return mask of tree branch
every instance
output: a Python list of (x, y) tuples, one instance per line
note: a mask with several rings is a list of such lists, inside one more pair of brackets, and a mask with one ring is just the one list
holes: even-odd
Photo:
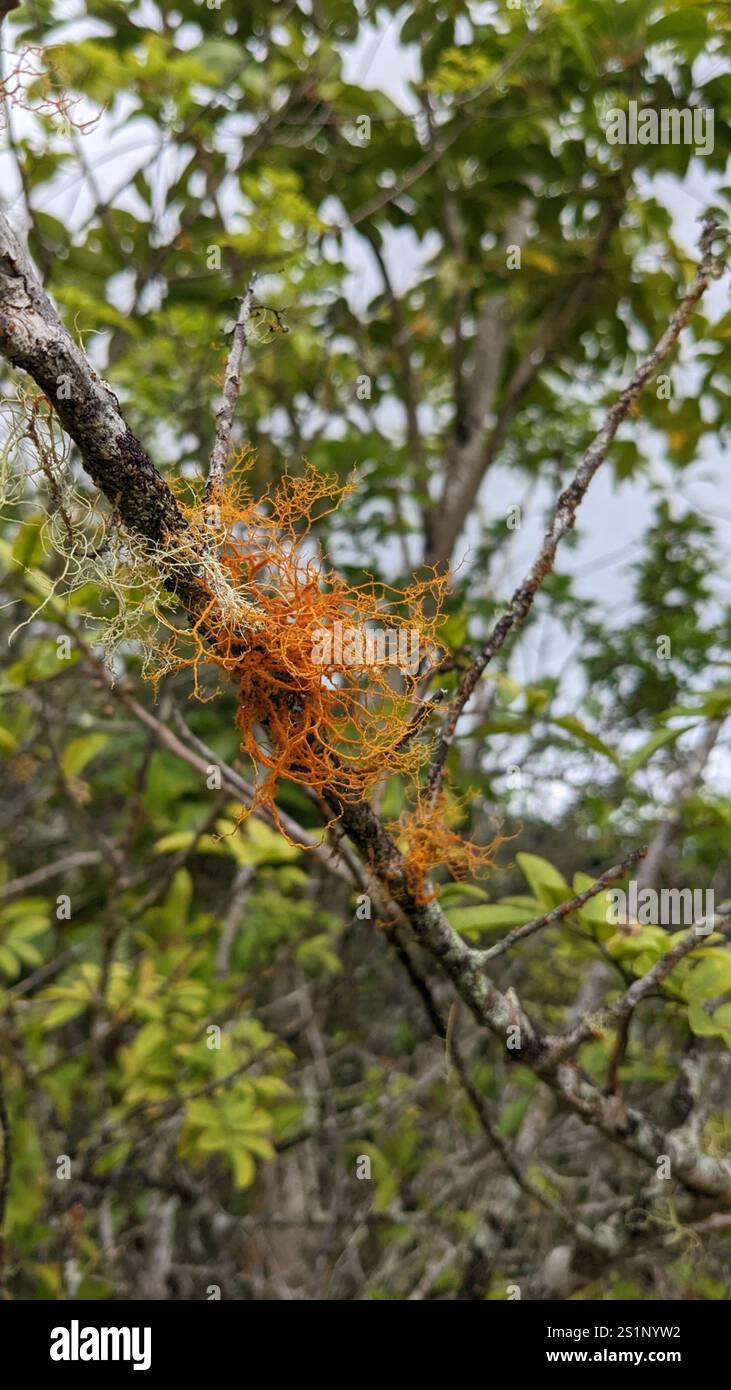
[(16, 895), (38, 886), (56, 875), (69, 872), (75, 868), (97, 863), (102, 857), (101, 851), (92, 850), (90, 851), (77, 851), (69, 854), (60, 859), (44, 865), (23, 876), (10, 881), (0, 887), (0, 904)]
[(703, 242), (703, 255), (697, 271), (682, 301), (655, 347), (638, 367), (608, 413), (600, 429), (586, 451), (571, 482), (560, 495), (542, 545), (530, 571), (515, 591), (506, 610), (498, 620), (474, 663), (462, 678), (441, 730), (424, 794), (434, 803), (442, 784), (447, 756), (462, 712), (486, 667), (503, 645), (511, 630), (522, 623), (529, 613), (538, 590), (552, 569), (559, 543), (574, 526), (577, 511), (617, 432), (644, 388), (673, 350), (680, 335), (712, 280), (720, 278), (724, 268), (723, 257), (713, 250), (716, 227), (708, 223)]
[[(520, 1046), (506, 1056), (532, 1068), (575, 1112), (653, 1167), (660, 1152), (672, 1155), (675, 1176), (693, 1191), (721, 1197), (731, 1193), (731, 1162), (706, 1155), (688, 1137), (667, 1135), (645, 1117), (602, 1092), (573, 1063), (556, 1058), (551, 1042), (530, 1020), (512, 990), (503, 994), (486, 975), (482, 953), (468, 946), (451, 926), (436, 902), (417, 904), (407, 887), (403, 858), (389, 833), (366, 802), (343, 806), (334, 793), (328, 799), (342, 814), (342, 825), (400, 910), (408, 916), (414, 936), (440, 965), (479, 1023), (507, 1043), (509, 1029), (519, 1028)], [(133, 531), (156, 538), (183, 525), (172, 495), (125, 423), (115, 396), (100, 380), (66, 332), (5, 219), (0, 219), (0, 349), (12, 362), (28, 371), (54, 403), (64, 426), (79, 445), (89, 473)], [(721, 273), (720, 259), (712, 253), (709, 230), (703, 261), (688, 292), (665, 334), (622, 393), (583, 459), (572, 482), (559, 499), (554, 517), (538, 558), (474, 664), (461, 683), (441, 738), (432, 783), (438, 790), (449, 745), (460, 713), (486, 665), (503, 643), (510, 629), (525, 618), (540, 584), (551, 567), (558, 542), (574, 524), (575, 513), (618, 428), (641, 389), (670, 351), (710, 280)], [(178, 741), (126, 694), (122, 702), (168, 746)], [(72, 392), (59, 398), (59, 375), (71, 377)], [(174, 750), (191, 762), (194, 755), (181, 747)]]
[(247, 328), (253, 304), (254, 277), (252, 277), (245, 293), (239, 302), (239, 310), (226, 367), (222, 402), (216, 414), (215, 438), (204, 496), (206, 502), (211, 501), (214, 505), (220, 501), (233, 424), (235, 408), (240, 389), (240, 373), (242, 361), (247, 344)]
[(699, 745), (686, 760), (680, 784), (675, 790), (673, 798), (673, 809), (658, 823), (648, 849), (647, 857), (638, 874), (638, 889), (655, 886), (660, 877), (666, 856), (681, 823), (686, 805), (701, 783), (707, 762), (715, 746), (726, 719), (725, 715), (709, 722)]
[[(507, 383), (494, 425), (486, 441), (482, 429), (477, 429), (480, 376), (476, 376), (472, 384), (472, 434), (456, 455), (447, 477), (426, 559), (427, 564), (439, 566), (447, 563), (476, 498), (484, 475), (504, 444), (508, 431), (522, 401), (541, 371), (560, 349), (594, 291), (613, 234), (620, 220), (624, 205), (624, 199), (618, 196), (612, 200), (590, 253), (569, 287), (565, 288), (527, 345)], [(487, 360), (505, 346), (506, 326), (493, 321), (494, 311), (488, 315), (475, 348), (477, 363), (488, 353)], [(491, 371), (486, 379), (488, 389), (483, 397), (480, 414), (484, 417), (496, 385)], [(510, 230), (513, 242), (520, 245), (526, 232), (519, 218)], [(485, 307), (498, 306), (502, 297), (494, 297)]]
[[(597, 1014), (584, 1018), (567, 1034), (559, 1038), (552, 1047), (552, 1059), (557, 1061), (575, 1052), (578, 1047), (598, 1030), (602, 1031), (607, 1027), (630, 1016), (642, 1000), (657, 991), (677, 965), (691, 952), (706, 941), (709, 935), (707, 923), (696, 924), (642, 976), (634, 981), (618, 999)], [(718, 913), (718, 926), (714, 918), (714, 931), (727, 938), (731, 933), (731, 921), (727, 920), (731, 911)]]
[(486, 963), (500, 956), (509, 950), (513, 945), (530, 937), (540, 930), (561, 920), (584, 905), (612, 883), (623, 877), (630, 867), (642, 859), (647, 852), (644, 847), (633, 851), (619, 864), (608, 870), (588, 888), (537, 919), (514, 928), (496, 944), (482, 952), (482, 961)]
[(61, 322), (56, 309), (42, 287), (30, 259), (4, 215), (0, 213), (0, 351), (10, 363), (28, 373), (52, 403), (63, 426), (79, 448), (85, 469), (131, 532), (157, 543), (169, 533), (183, 529), (185, 523), (171, 492), (123, 418), (117, 398), (97, 374)]

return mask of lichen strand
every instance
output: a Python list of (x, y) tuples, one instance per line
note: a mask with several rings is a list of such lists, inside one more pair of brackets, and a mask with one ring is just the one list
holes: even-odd
[[(149, 503), (150, 538), (133, 528), (134, 518), (120, 506), (102, 510), (70, 469), (70, 443), (48, 398), (36, 389), (20, 383), (15, 398), (5, 398), (2, 411), (3, 446), (0, 452), (0, 508), (17, 511), (29, 485), (47, 496), (47, 508), (38, 532), (44, 553), (61, 558), (48, 592), (44, 594), (36, 612), (51, 610), (56, 599), (67, 599), (75, 593), (74, 611), (80, 621), (93, 628), (110, 661), (120, 643), (138, 643), (145, 671), (160, 657), (160, 634), (149, 614), (165, 607), (172, 613), (182, 601), (194, 614), (200, 597), (192, 575), (178, 567), (168, 575), (159, 561), (163, 549), (171, 549), (170, 535), (186, 524), (165, 484), (159, 479), (157, 513), (154, 502)], [(148, 460), (151, 477), (137, 478), (130, 506), (153, 494), (156, 476)], [(146, 457), (133, 438), (129, 449), (123, 440), (121, 452), (132, 468), (144, 468)], [(93, 609), (87, 612), (82, 594), (88, 589)], [(155, 518), (158, 536), (166, 538), (164, 547), (153, 539)], [(167, 532), (162, 526), (161, 516), (169, 516)], [(108, 454), (99, 468), (111, 466)], [(98, 589), (101, 605), (92, 597)], [(117, 483), (121, 481), (117, 458)], [(27, 524), (38, 525), (36, 517)]]
[(443, 791), (433, 802), (423, 797), (417, 800), (413, 807), (403, 812), (399, 821), (389, 828), (404, 841), (403, 876), (406, 889), (417, 906), (423, 906), (435, 898), (438, 890), (428, 882), (429, 876), (436, 868), (444, 868), (457, 881), (479, 877), (494, 865), (496, 852), (508, 837), (497, 835), (488, 845), (480, 846), (462, 838), (455, 828), (464, 815), (458, 799)]
[[(282, 778), (307, 786), (332, 804), (359, 802), (381, 777), (398, 774), (414, 779), (425, 756), (424, 741), (416, 736), (424, 703), (417, 691), (423, 671), (440, 654), (436, 636), (445, 579), (433, 578), (398, 589), (369, 580), (351, 585), (327, 564), (310, 532), (314, 520), (335, 509), (350, 486), (307, 467), (299, 478), (288, 474), (259, 500), (251, 497), (245, 477), (250, 461), (243, 456), (218, 497), (180, 504), (187, 525), (184, 532), (171, 537), (164, 560), (168, 570), (191, 570), (191, 551), (198, 555), (197, 577), (204, 599), (192, 628), (176, 629), (163, 609), (157, 615), (172, 633), (157, 674), (171, 668), (191, 668), (197, 697), (206, 698), (211, 664), (226, 674), (238, 689), (237, 725), (241, 734), (241, 748), (257, 770), (255, 805), (265, 804), (276, 814), (275, 794)], [(418, 660), (413, 669), (402, 670), (404, 654), (411, 659), (418, 644)]]

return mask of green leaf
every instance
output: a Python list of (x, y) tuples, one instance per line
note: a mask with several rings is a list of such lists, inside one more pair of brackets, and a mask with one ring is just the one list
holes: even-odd
[(589, 731), (576, 716), (570, 715), (552, 719), (552, 723), (572, 734), (576, 738), (590, 748), (606, 757), (617, 767), (621, 766), (619, 756), (597, 736)]
[(454, 908), (446, 914), (452, 926), (463, 934), (476, 935), (483, 931), (515, 926), (529, 922), (536, 916), (541, 915), (542, 903), (537, 903), (535, 909), (517, 906), (506, 901), (465, 908)]
[(296, 961), (308, 975), (317, 976), (324, 976), (338, 974), (342, 969), (342, 964), (339, 958), (332, 949), (332, 939), (327, 933), (319, 933), (301, 942), (297, 947), (295, 953)]
[(699, 1002), (716, 998), (731, 989), (731, 953), (725, 950), (713, 949), (706, 951), (698, 951), (693, 958), (682, 963), (685, 968), (674, 972), (674, 978), (681, 980), (680, 989), (686, 999)]
[(222, 818), (216, 822), (216, 829), (223, 838), (222, 842), (227, 850), (241, 865), (290, 862), (299, 858), (300, 850), (295, 846), (290, 844), (279, 834), (260, 821), (252, 817), (239, 826), (235, 821)]
[(45, 681), (66, 673), (79, 658), (78, 650), (72, 648), (68, 659), (60, 657), (59, 649), (55, 641), (44, 638), (34, 643), (24, 657), (10, 666), (6, 672), (6, 685), (12, 689), (23, 689), (28, 683)]
[(664, 729), (658, 730), (625, 762), (625, 773), (629, 778), (646, 763), (657, 749), (668, 744), (678, 738), (681, 734), (685, 733), (690, 726), (684, 726), (678, 729)]
[(621, 960), (630, 958), (635, 973), (642, 974), (667, 952), (670, 942), (667, 933), (658, 927), (648, 926), (627, 936), (624, 932), (615, 933), (608, 944), (608, 948), (613, 956)]
[[(578, 915), (581, 921), (590, 928), (603, 928), (612, 925), (608, 922), (607, 911), (609, 903), (607, 890), (603, 889), (587, 902), (578, 910)], [(587, 874), (578, 872), (574, 875), (573, 884), (574, 895), (578, 895), (593, 886), (594, 880)]]
[(39, 513), (26, 519), (21, 525), (12, 546), (12, 561), (26, 570), (43, 559), (43, 545), (41, 537), (41, 529), (44, 519), (43, 515)]
[(0, 751), (11, 753), (15, 753), (19, 746), (17, 740), (10, 731), (0, 724)]
[(222, 39), (208, 39), (196, 46), (196, 56), (217, 83), (224, 83), (234, 76), (243, 65), (244, 59), (244, 52), (239, 45), (230, 40)]
[(517, 1133), (532, 1099), (530, 1094), (524, 1094), (509, 1102), (502, 1111), (498, 1126), (498, 1133), (504, 1138), (510, 1138)]
[(62, 769), (67, 778), (71, 779), (79, 776), (84, 769), (109, 742), (109, 736), (102, 732), (92, 732), (73, 739), (66, 745), (61, 760)]
[(198, 854), (213, 854), (226, 856), (229, 852), (224, 841), (215, 839), (212, 835), (198, 835), (195, 830), (187, 831), (173, 831), (155, 842), (154, 849), (156, 853), (176, 853), (189, 849), (194, 845)]
[(649, 28), (647, 36), (648, 45), (666, 42), (676, 44), (689, 40), (703, 43), (707, 35), (707, 20), (701, 8), (691, 5), (684, 9), (674, 6), (673, 11), (659, 19)]
[(516, 859), (536, 897), (548, 908), (554, 907), (572, 896), (569, 886), (561, 874), (549, 861), (530, 853), (521, 852), (516, 855)]
[(596, 72), (596, 67), (591, 48), (580, 26), (573, 17), (564, 11), (560, 13), (560, 24), (580, 62), (585, 72), (592, 75)]
[(720, 1037), (731, 1047), (731, 1021), (728, 1012), (719, 1020), (720, 1009), (713, 1015), (709, 1014), (700, 1003), (693, 1003), (688, 1010), (688, 1022), (692, 1032), (697, 1036)]
[(452, 882), (441, 886), (439, 892), (439, 905), (445, 912), (449, 907), (458, 905), (465, 899), (470, 899), (479, 902), (485, 902), (489, 900), (489, 895), (477, 885)]
[(0, 969), (11, 979), (15, 979), (20, 972), (20, 963), (18, 957), (6, 947), (0, 945)]

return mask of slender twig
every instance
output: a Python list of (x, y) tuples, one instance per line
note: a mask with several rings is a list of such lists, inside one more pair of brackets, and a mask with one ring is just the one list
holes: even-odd
[(701, 784), (706, 765), (715, 746), (727, 716), (723, 715), (709, 722), (699, 745), (689, 756), (684, 756), (680, 784), (674, 787), (672, 807), (659, 822), (650, 843), (646, 860), (638, 877), (638, 888), (654, 888), (661, 874), (665, 858), (682, 821), (687, 802)]
[(102, 858), (101, 851), (89, 851), (73, 852), (56, 861), (42, 866), (26, 875), (17, 878), (0, 887), (0, 902), (38, 886), (56, 875), (68, 872), (76, 868), (96, 863)]
[(646, 848), (640, 848), (633, 851), (619, 864), (609, 869), (589, 887), (570, 899), (557, 906), (542, 916), (527, 923), (514, 928), (496, 944), (481, 953), (481, 960), (486, 963), (502, 955), (518, 942), (524, 940), (543, 928), (557, 922), (580, 908), (612, 883), (623, 877), (632, 866), (646, 854)]
[[(442, 137), (435, 143), (412, 165), (395, 185), (375, 194), (349, 216), (342, 229), (354, 227), (373, 216), (385, 206), (402, 196), (432, 168), (470, 126), (480, 112), (470, 112), (454, 122)], [(479, 93), (470, 95), (482, 95), (498, 86), (511, 68), (521, 60), (527, 50), (537, 40), (540, 30), (528, 34), (522, 42), (479, 89)]]
[(558, 545), (575, 525), (576, 513), (618, 430), (647, 383), (671, 353), (711, 280), (720, 278), (724, 268), (723, 258), (714, 249), (715, 224), (708, 221), (703, 241), (703, 255), (695, 275), (682, 301), (656, 345), (639, 366), (610, 409), (601, 427), (586, 451), (571, 481), (558, 498), (551, 521), (538, 554), (529, 572), (515, 591), (505, 611), (498, 620), (472, 666), (463, 676), (442, 727), (423, 795), (433, 804), (436, 800), (444, 777), (446, 760), (459, 719), (483, 672), (502, 646), (512, 629), (522, 623), (529, 613), (538, 590), (552, 569)]
[[(551, 1067), (571, 1054), (585, 1041), (600, 1031), (628, 1017), (643, 999), (657, 992), (676, 966), (691, 952), (708, 941), (708, 921), (692, 924), (683, 937), (668, 951), (642, 976), (634, 981), (620, 997), (598, 1013), (586, 1016), (568, 1033), (549, 1043), (549, 1057)], [(731, 905), (713, 918), (713, 931), (726, 939), (731, 934)]]
[(438, 704), (442, 702), (447, 693), (446, 688), (439, 688), (430, 695), (411, 718), (406, 732), (396, 746), (396, 752), (404, 747), (420, 730)]
[(620, 1021), (617, 1029), (613, 1051), (609, 1061), (607, 1081), (607, 1089), (610, 1094), (619, 1094), (620, 1088), (620, 1070), (625, 1058), (629, 1041), (629, 1036), (632, 1019), (632, 1013), (628, 1013)]
[(239, 310), (226, 366), (222, 401), (216, 414), (215, 440), (210, 460), (209, 472), (203, 500), (216, 504), (220, 501), (226, 464), (229, 452), (235, 409), (240, 390), (241, 381), (240, 376), (242, 362), (247, 345), (247, 327), (252, 313), (254, 278), (253, 276), (244, 295), (239, 301)]
[(515, 1159), (509, 1146), (499, 1133), (490, 1116), (486, 1099), (475, 1085), (456, 1036), (457, 1003), (453, 1002), (445, 1022), (430, 985), (423, 972), (419, 969), (413, 956), (395, 932), (389, 932), (389, 937), (396, 948), (398, 957), (405, 969), (412, 985), (420, 997), (436, 1036), (444, 1039), (448, 1081), (453, 1070), (474, 1111), (482, 1130), (498, 1154), (507, 1170), (526, 1195), (536, 1198), (543, 1206), (557, 1212), (557, 1205), (529, 1179)]
[(5, 986), (6, 996), (14, 998), (32, 992), (36, 987), (55, 975), (69, 963), (85, 952), (87, 943), (81, 942), (67, 950), (53, 960), (45, 963), (30, 975), (25, 976), (14, 984)]

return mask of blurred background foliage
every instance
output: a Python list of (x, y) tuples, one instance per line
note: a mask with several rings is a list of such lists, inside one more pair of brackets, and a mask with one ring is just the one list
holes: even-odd
[[(5, 109), (6, 208), (26, 235), (47, 287), (166, 477), (204, 477), (235, 303), (254, 271), (265, 312), (251, 346), (237, 419), (237, 442), (255, 447), (254, 488), (309, 462), (358, 486), (316, 536), (349, 578), (372, 574), (400, 586), (425, 564), (455, 566), (441, 635), (451, 655), (439, 682), (451, 690), (521, 570), (520, 535), (535, 533), (637, 355), (663, 332), (692, 269), (667, 201), (697, 198), (698, 166), (690, 146), (608, 146), (601, 124), (611, 106), (713, 108), (715, 147), (701, 162), (704, 200), (728, 209), (730, 6), (710, 0), (546, 0), (541, 4), (241, 3), (27, 0), (4, 28), (4, 72), (26, 45), (40, 46), (39, 73)], [(210, 787), (206, 766), (237, 760), (233, 694), (193, 706), (185, 673), (164, 681), (155, 706), (133, 642), (114, 653), (114, 681), (95, 655), (95, 625), (113, 602), (101, 588), (66, 593), (59, 560), (44, 543), (44, 510), (55, 505), (41, 482), (1, 512), (0, 745), (4, 768), (0, 873), (0, 1049), (14, 1158), (5, 1221), (4, 1296), (19, 1298), (237, 1298), (505, 1298), (516, 1283), (525, 1297), (728, 1298), (727, 1237), (715, 1228), (701, 1238), (676, 1215), (673, 1189), (555, 1107), (533, 1076), (460, 1021), (464, 1050), (497, 1134), (542, 1189), (592, 1221), (621, 1220), (632, 1238), (621, 1259), (598, 1261), (516, 1184), (452, 1076), (444, 1046), (343, 862), (296, 849), (259, 819), (237, 826), (232, 787)], [(700, 465), (723, 479), (731, 315), (717, 298), (700, 312), (670, 371), (671, 396), (649, 389), (607, 460), (618, 499), (643, 500), (642, 531), (621, 574), (588, 593), (565, 556), (471, 705), (449, 765), (470, 835), (512, 835), (486, 885), (443, 888), (453, 923), (483, 945), (583, 886), (639, 843), (652, 843), (654, 887), (698, 886), (729, 895), (729, 571), (717, 516), (688, 505), (682, 480)], [(626, 1094), (669, 1127), (683, 1116), (686, 1059), (708, 1065), (702, 1140), (710, 1153), (730, 1150), (728, 954), (688, 965), (637, 1017), (618, 1073)], [(666, 949), (666, 932), (616, 933), (600, 900), (496, 963), (496, 978), (550, 1027), (565, 1024), (577, 1007), (631, 979)], [(321, 812), (295, 787), (283, 788), (282, 808), (316, 836)], [(603, 1085), (616, 1045), (611, 1034), (584, 1047), (581, 1063)], [(610, 526), (582, 553), (590, 570), (625, 544)], [(398, 817), (405, 789), (395, 780), (376, 793), (383, 815)], [(4, 419), (17, 420), (17, 379), (3, 369)], [(32, 445), (8, 428), (3, 467)], [(43, 103), (59, 91), (76, 95), (66, 120)], [(402, 95), (379, 76), (387, 54)], [(70, 456), (78, 490), (100, 505)], [(492, 475), (510, 479), (495, 504)], [(432, 981), (446, 1015), (449, 990)]]

